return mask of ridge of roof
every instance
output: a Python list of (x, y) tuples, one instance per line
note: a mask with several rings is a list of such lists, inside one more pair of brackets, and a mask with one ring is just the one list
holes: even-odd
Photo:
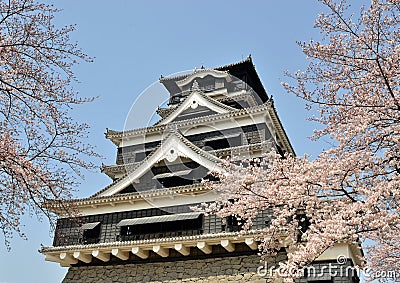
[(240, 65), (247, 62), (252, 62), (251, 54), (249, 54), (249, 56), (242, 60), (238, 62), (220, 66), (219, 67), (207, 68), (193, 69), (195, 70), (191, 73), (186, 74), (182, 75), (172, 76), (167, 76), (165, 77), (161, 76), (159, 80), (161, 83), (164, 82), (168, 81), (179, 80), (184, 78), (194, 73), (195, 72), (204, 72), (212, 70), (224, 71), (222, 70), (227, 69), (235, 66)]

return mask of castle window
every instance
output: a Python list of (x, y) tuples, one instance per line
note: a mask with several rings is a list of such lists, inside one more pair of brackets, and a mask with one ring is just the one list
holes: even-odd
[(241, 145), (241, 134), (239, 133), (235, 133), (233, 134), (229, 134), (221, 136), (216, 136), (208, 138), (204, 140), (204, 146), (206, 149), (213, 150), (221, 149), (226, 148), (233, 147)]
[(117, 224), (117, 227), (121, 227), (120, 235), (121, 241), (134, 240), (138, 240), (154, 238), (171, 237), (191, 235), (197, 235), (202, 233), (203, 223), (202, 213), (192, 212), (190, 213), (184, 213), (149, 217), (145, 217), (130, 219), (124, 219)]
[(195, 183), (200, 182), (203, 177), (206, 176), (208, 169), (204, 168), (205, 169), (199, 168), (201, 166), (195, 162), (186, 162), (186, 163), (167, 166), (163, 166), (153, 167), (151, 170), (154, 175), (152, 179), (157, 181), (162, 187), (167, 188), (181, 186), (191, 185)]
[(81, 226), (81, 230), (83, 231), (82, 236), (82, 242), (83, 244), (87, 244), (98, 243), (100, 239), (100, 226), (101, 228), (100, 222), (94, 222), (90, 223), (86, 223)]
[(225, 220), (226, 220), (226, 224), (227, 225), (223, 226), (223, 230), (224, 230), (228, 232), (235, 232), (240, 231), (243, 224), (241, 223), (235, 215), (229, 215), (231, 216), (227, 216)]
[(194, 184), (194, 180), (191, 178), (186, 178), (183, 176), (173, 176), (169, 177), (161, 178), (158, 179), (161, 184), (162, 184), (164, 188), (176, 187), (179, 186), (185, 186)]

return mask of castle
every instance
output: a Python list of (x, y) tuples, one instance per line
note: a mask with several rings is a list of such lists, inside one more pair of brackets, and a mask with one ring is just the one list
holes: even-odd
[[(263, 271), (258, 252), (258, 244), (254, 237), (268, 222), (268, 212), (262, 213), (255, 219), (253, 229), (240, 234), (241, 224), (234, 216), (222, 218), (193, 211), (191, 207), (204, 203), (214, 202), (218, 194), (204, 187), (201, 180), (219, 181), (210, 171), (223, 171), (221, 164), (226, 157), (237, 156), (244, 158), (261, 157), (265, 151), (274, 150), (282, 154), (294, 151), (277, 114), (273, 100), (267, 95), (250, 56), (241, 62), (215, 68), (201, 68), (187, 74), (171, 77), (162, 77), (160, 81), (170, 94), (168, 106), (157, 110), (161, 120), (148, 127), (123, 131), (107, 130), (106, 136), (117, 148), (116, 164), (103, 166), (101, 170), (112, 179), (112, 183), (90, 197), (71, 200), (69, 204), (79, 209), (79, 217), (67, 217), (62, 208), (55, 206), (51, 210), (59, 215), (53, 245), (41, 249), (46, 259), (70, 268), (63, 282), (271, 282), (271, 276)], [(324, 271), (324, 265), (337, 264), (338, 255), (346, 256), (346, 266), (352, 266), (357, 260), (357, 248), (340, 244), (324, 253), (313, 265), (322, 275), (315, 277), (305, 274), (300, 282), (358, 282), (356, 274), (338, 274), (334, 276)], [(284, 238), (282, 244), (283, 252), (285, 244)]]

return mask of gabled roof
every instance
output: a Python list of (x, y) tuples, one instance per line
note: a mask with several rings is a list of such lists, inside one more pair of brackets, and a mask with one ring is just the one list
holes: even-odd
[[(276, 149), (272, 140), (267, 140), (259, 143), (239, 145), (240, 146), (232, 146), (232, 147), (213, 150), (207, 151), (209, 153), (213, 155), (218, 157), (225, 156), (229, 155), (230, 156), (233, 151), (235, 154), (239, 154), (242, 152), (254, 151), (258, 150), (267, 149), (274, 147), (276, 151)], [(131, 171), (137, 163), (128, 163), (126, 164), (118, 164), (108, 165), (102, 164), (101, 172), (106, 174), (110, 177), (114, 179), (115, 173), (126, 173), (126, 171)]]
[(195, 90), (182, 101), (175, 107), (174, 107), (172, 112), (170, 113), (156, 124), (160, 125), (167, 124), (173, 121), (185, 110), (190, 108), (195, 109), (199, 106), (203, 106), (215, 112), (220, 113), (226, 113), (237, 110), (237, 109), (226, 105), (206, 95), (199, 90)]
[(266, 102), (269, 98), (261, 81), (258, 75), (252, 60), (251, 56), (250, 54), (247, 58), (239, 62), (231, 64), (208, 69), (201, 69), (189, 74), (167, 77), (161, 77), (160, 81), (172, 95), (181, 91), (176, 82), (181, 81), (187, 77), (191, 76), (194, 73), (205, 72), (212, 69), (218, 71), (224, 72), (228, 72), (232, 76), (242, 79), (243, 75), (247, 76), (246, 77), (246, 83), (259, 95), (263, 102)]
[(189, 158), (208, 169), (211, 171), (223, 172), (224, 171), (220, 165), (223, 161), (211, 154), (199, 148), (192, 143), (180, 134), (177, 130), (170, 128), (170, 132), (158, 147), (142, 161), (136, 165), (133, 169), (117, 180), (97, 193), (92, 196), (111, 196), (121, 191), (130, 185), (135, 180), (139, 178), (149, 171), (153, 165), (164, 159), (168, 160), (169, 162), (173, 162), (176, 158), (181, 157)]
[(199, 79), (204, 78), (207, 76), (211, 76), (215, 78), (224, 78), (228, 81), (231, 81), (231, 77), (227, 71), (220, 71), (213, 69), (199, 69), (201, 70), (196, 70), (181, 80), (177, 81), (176, 82), (177, 86), (181, 88), (186, 85), (187, 85), (196, 79), (201, 78)]
[[(239, 66), (247, 62), (251, 62), (252, 64), (252, 59), (250, 54), (247, 58), (241, 61), (213, 68), (213, 69), (218, 70), (228, 70), (233, 67)], [(191, 74), (182, 74), (184, 75), (171, 76), (167, 77), (161, 76), (160, 81), (161, 82), (163, 83), (167, 81), (174, 81), (181, 80), (190, 75)], [(204, 67), (203, 67), (199, 70), (207, 70), (209, 69), (204, 69)]]
[[(254, 91), (247, 91), (231, 96), (225, 96), (221, 97), (213, 98), (212, 99), (226, 105), (227, 102), (237, 101), (236, 102), (243, 100), (247, 100), (251, 101), (251, 107), (261, 104), (259, 97), (255, 93)], [(168, 107), (166, 108), (158, 107), (156, 111), (158, 115), (159, 115), (163, 118), (167, 117), (168, 115), (174, 111), (177, 105), (174, 107)], [(238, 110), (237, 108), (233, 108), (234, 110)]]

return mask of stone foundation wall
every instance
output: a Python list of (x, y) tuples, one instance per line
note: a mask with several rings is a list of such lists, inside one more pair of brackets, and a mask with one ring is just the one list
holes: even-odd
[(138, 264), (108, 265), (110, 266), (89, 266), (71, 267), (62, 283), (76, 283), (80, 282), (91, 283), (89, 282), (103, 283), (116, 282), (120, 283), (137, 282), (147, 282), (156, 283), (165, 282), (169, 283), (186, 282), (251, 282), (253, 283), (272, 282), (264, 277), (260, 277), (257, 273), (257, 269), (260, 264), (260, 257), (255, 254), (250, 256), (241, 256), (218, 258), (165, 262), (158, 262)]

